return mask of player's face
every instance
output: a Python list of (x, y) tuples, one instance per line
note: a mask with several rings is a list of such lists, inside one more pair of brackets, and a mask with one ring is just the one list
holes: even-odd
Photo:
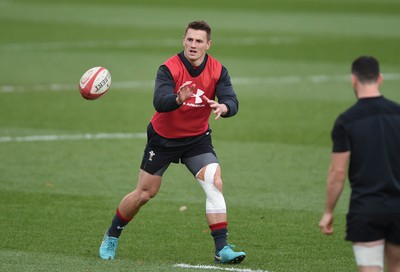
[(204, 59), (206, 52), (211, 46), (211, 40), (208, 40), (206, 31), (200, 30), (188, 29), (183, 39), (184, 53), (185, 57), (190, 61), (192, 65), (197, 66), (201, 64)]

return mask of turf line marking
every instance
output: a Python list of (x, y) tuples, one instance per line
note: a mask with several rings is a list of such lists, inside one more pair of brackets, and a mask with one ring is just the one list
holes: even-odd
[[(109, 41), (105, 40), (97, 41), (64, 41), (34, 42), (4, 43), (0, 44), (0, 51), (8, 51), (15, 52), (44, 50), (42, 51), (57, 50), (82, 49), (113, 48), (121, 48), (125, 49), (147, 47), (157, 47), (161, 46), (168, 47), (175, 47), (180, 46), (180, 42), (175, 39), (165, 39), (163, 40), (125, 40)], [(224, 44), (246, 46), (250, 46), (263, 44), (270, 45), (295, 44), (299, 43), (299, 38), (291, 36), (273, 36), (268, 38), (250, 37), (244, 37), (240, 39), (230, 39), (218, 41), (218, 44)]]
[[(235, 85), (262, 85), (285, 84), (290, 84), (307, 83), (318, 84), (330, 82), (350, 82), (350, 75), (312, 75), (308, 76), (300, 76), (254, 77), (247, 78), (245, 77), (232, 78), (232, 83)], [(78, 89), (78, 83), (74, 84), (66, 84), (52, 83), (50, 84), (16, 85), (0, 85), (0, 93), (26, 92), (29, 91), (69, 91)], [(154, 80), (143, 80), (141, 81), (130, 81), (112, 82), (112, 88), (115, 89), (127, 90), (132, 89), (144, 89), (152, 91), (154, 86)], [(400, 80), (400, 73), (388, 73), (383, 75), (385, 81), (396, 81)]]
[(63, 135), (32, 135), (32, 136), (0, 137), (0, 143), (5, 142), (37, 142), (42, 141), (46, 142), (51, 141), (67, 141), (88, 140), (92, 140), (115, 139), (143, 139), (147, 137), (147, 133), (103, 133), (91, 134), (87, 133), (87, 134)]
[(205, 269), (212, 270), (233, 271), (236, 272), (269, 272), (266, 270), (255, 270), (243, 268), (232, 268), (226, 267), (228, 268), (214, 266), (206, 265), (193, 265), (181, 263), (180, 264), (176, 264), (172, 266), (175, 267), (181, 268), (196, 269), (202, 269), (207, 270)]

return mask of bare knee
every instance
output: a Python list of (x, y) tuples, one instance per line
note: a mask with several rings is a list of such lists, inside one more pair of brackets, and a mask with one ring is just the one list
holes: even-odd
[(136, 200), (137, 204), (141, 206), (145, 204), (150, 200), (155, 197), (159, 190), (161, 185), (162, 177), (160, 176), (155, 176), (148, 173), (142, 170), (141, 170), (139, 174), (139, 178), (137, 187), (133, 193)]
[(138, 196), (137, 201), (138, 199), (138, 204), (141, 206), (145, 204), (153, 198), (154, 198), (156, 194), (149, 191), (138, 191)]

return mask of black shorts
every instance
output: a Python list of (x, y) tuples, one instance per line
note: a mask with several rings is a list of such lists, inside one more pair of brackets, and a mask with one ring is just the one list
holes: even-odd
[[(188, 167), (193, 174), (209, 163), (218, 162), (211, 138), (211, 129), (199, 136), (175, 139), (164, 138), (155, 132), (151, 124), (148, 125), (147, 132), (147, 143), (145, 148), (141, 165), (141, 169), (153, 175), (161, 176), (171, 163), (178, 163), (180, 162), (185, 163), (185, 158), (192, 167)], [(197, 156), (200, 159), (195, 163), (189, 159)]]
[(354, 242), (370, 242), (384, 239), (385, 240), (391, 243), (400, 245), (400, 214), (350, 214), (350, 212), (347, 216), (346, 240)]

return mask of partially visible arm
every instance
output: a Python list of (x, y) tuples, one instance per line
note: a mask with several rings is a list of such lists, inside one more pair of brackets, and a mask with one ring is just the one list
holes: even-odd
[(233, 116), (238, 112), (239, 104), (236, 94), (231, 83), (231, 80), (228, 72), (226, 68), (222, 67), (221, 77), (216, 86), (216, 95), (218, 99), (218, 103), (216, 104), (224, 104), (226, 107), (226, 112), (224, 108), (220, 110), (221, 116), (222, 117), (229, 117)]
[(333, 222), (334, 218), (333, 213), (340, 196), (343, 190), (346, 178), (347, 168), (348, 163), (350, 156), (350, 151), (346, 151), (348, 152), (332, 153), (331, 159), (331, 163), (329, 169), (327, 178), (326, 197), (326, 202), (324, 212), (319, 224), (322, 233), (329, 235), (329, 234), (333, 234)]
[(175, 110), (180, 107), (181, 102), (178, 105), (177, 95), (174, 91), (175, 87), (175, 83), (172, 76), (170, 72), (166, 66), (162, 65), (158, 70), (155, 82), (153, 102), (154, 107), (157, 112), (167, 112)]

